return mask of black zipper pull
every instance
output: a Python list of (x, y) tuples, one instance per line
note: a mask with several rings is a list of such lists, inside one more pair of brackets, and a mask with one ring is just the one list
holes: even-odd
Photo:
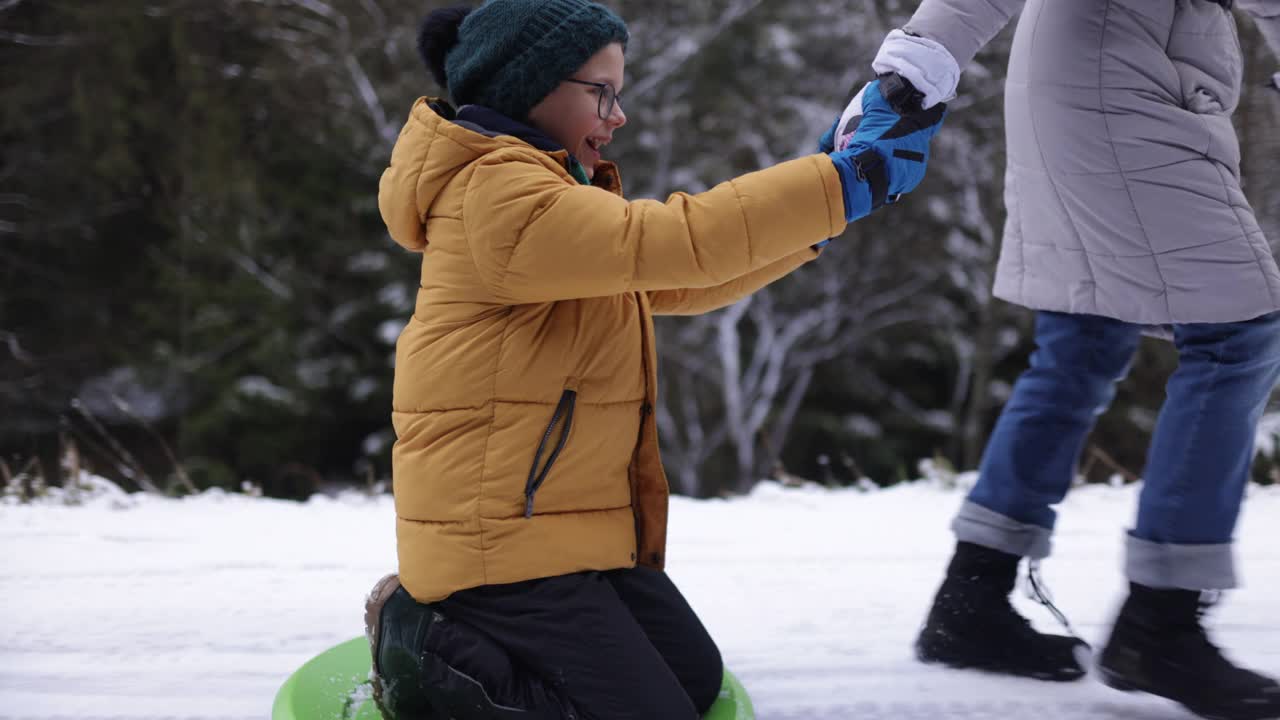
[[(566, 389), (563, 393), (550, 422), (535, 453), (534, 463), (531, 468), (525, 491), (526, 498), (525, 517), (532, 518), (535, 495), (543, 483), (564, 447), (572, 427), (576, 391)], [(559, 440), (549, 457), (545, 466), (538, 470), (542, 454), (556, 427), (560, 423), (562, 416), (564, 421)]]

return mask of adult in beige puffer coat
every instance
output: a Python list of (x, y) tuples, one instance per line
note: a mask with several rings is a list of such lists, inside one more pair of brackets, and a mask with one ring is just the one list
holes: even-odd
[[(1109, 407), (1116, 382), (1125, 376), (1143, 330), (1163, 325), (1181, 357), (1153, 436), (1136, 523), (1124, 540), (1130, 593), (1099, 661), (1100, 677), (1114, 687), (1166, 696), (1207, 717), (1247, 720), (1280, 717), (1280, 684), (1231, 664), (1208, 640), (1200, 620), (1202, 593), (1236, 586), (1232, 538), (1253, 458), (1256, 424), (1280, 373), (1280, 269), (1240, 187), (1240, 148), (1230, 119), (1241, 94), (1242, 57), (1228, 0), (924, 0), (908, 24), (888, 37), (876, 60), (877, 71), (898, 71), (926, 92), (928, 102), (950, 98), (962, 67), (1020, 10), (1005, 94), (1008, 165), (1005, 187), (1008, 214), (994, 294), (1036, 311), (1036, 350), (1007, 403), (984, 453), (979, 479), (953, 524), (958, 546), (915, 649), (922, 660), (1057, 681), (1083, 677), (1086, 645), (1078, 639), (1036, 633), (1008, 601), (1022, 557), (1036, 564), (1049, 554), (1055, 511), (1071, 485), (1079, 455), (1096, 416)], [(1276, 51), (1280, 51), (1280, 0), (1238, 0)]]

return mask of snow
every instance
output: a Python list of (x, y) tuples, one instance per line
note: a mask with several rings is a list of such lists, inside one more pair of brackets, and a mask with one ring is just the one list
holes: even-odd
[[(213, 492), (181, 500), (121, 494), (91, 482), (78, 504), (0, 505), (0, 719), (259, 720), (268, 716), (273, 695), (289, 673), (316, 652), (362, 633), (362, 600), (369, 588), (395, 562), (392, 500), (353, 493), (295, 503)], [(763, 485), (747, 498), (705, 501), (672, 498), (669, 570), (720, 644), (727, 662), (743, 679), (763, 720), (988, 718), (1186, 720), (1190, 716), (1161, 699), (1117, 693), (1093, 681), (1057, 685), (921, 666), (909, 649), (950, 551), (948, 524), (969, 478), (945, 482), (926, 481), (877, 492)], [(1089, 486), (1075, 490), (1062, 507), (1057, 554), (1042, 568), (1058, 602), (1087, 640), (1100, 641), (1121, 595), (1120, 546), (1136, 497), (1136, 487)], [(1280, 626), (1273, 620), (1280, 587), (1280, 549), (1265, 528), (1280, 521), (1280, 488), (1254, 487), (1241, 528), (1242, 573), (1250, 587), (1229, 596), (1210, 618), (1218, 638), (1236, 658), (1271, 674), (1280, 674)], [(1021, 597), (1018, 602), (1041, 628), (1054, 627), (1047, 612)]]
[(283, 405), (296, 405), (297, 401), (295, 396), (288, 390), (272, 382), (266, 377), (256, 375), (239, 378), (235, 386), (238, 393), (247, 397), (259, 398)]
[(1260, 454), (1273, 455), (1280, 455), (1280, 413), (1265, 415), (1259, 424), (1257, 432), (1257, 449)]
[(395, 345), (404, 327), (405, 323), (400, 320), (388, 320), (380, 324), (376, 333), (385, 345)]
[(171, 379), (158, 388), (155, 378), (143, 379), (136, 368), (118, 367), (104, 374), (86, 381), (76, 395), (86, 411), (101, 421), (122, 420), (133, 422), (136, 416), (153, 423), (173, 413), (173, 397), (178, 394)]

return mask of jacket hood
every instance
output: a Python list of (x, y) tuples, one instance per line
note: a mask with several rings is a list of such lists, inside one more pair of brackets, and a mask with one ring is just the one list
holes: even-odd
[[(399, 244), (412, 251), (421, 251), (427, 246), (425, 219), (445, 188), (472, 163), (489, 153), (518, 148), (555, 157), (562, 168), (569, 160), (568, 152), (539, 131), (480, 106), (466, 106), (458, 113), (444, 100), (425, 97), (415, 103), (392, 151), (391, 160), (380, 181), (379, 206), (391, 236)], [(593, 185), (621, 194), (616, 169), (611, 163), (601, 163), (596, 169)], [(567, 182), (577, 183), (566, 167), (563, 174)]]

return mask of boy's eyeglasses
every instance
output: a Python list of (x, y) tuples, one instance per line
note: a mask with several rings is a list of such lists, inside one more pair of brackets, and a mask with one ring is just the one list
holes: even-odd
[(598, 89), (598, 105), (597, 109), (598, 117), (602, 120), (608, 120), (611, 116), (620, 99), (618, 92), (609, 82), (592, 82), (569, 78), (565, 82), (594, 87)]

